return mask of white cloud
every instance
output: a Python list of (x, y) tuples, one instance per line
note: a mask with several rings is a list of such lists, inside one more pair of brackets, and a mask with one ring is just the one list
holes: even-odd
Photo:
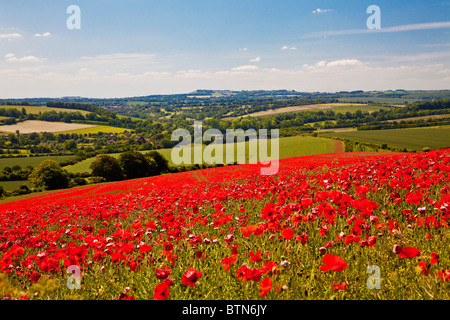
[(245, 48), (240, 48), (237, 50), (242, 51), (246, 51), (249, 49)]
[(404, 25), (389, 27), (383, 27), (380, 29), (354, 29), (331, 31), (326, 31), (313, 33), (305, 35), (303, 38), (324, 37), (328, 36), (349, 35), (357, 34), (374, 33), (384, 33), (401, 32), (432, 29), (450, 28), (450, 21), (446, 22), (441, 22), (423, 23)]
[(297, 48), (293, 46), (294, 47), (289, 47), (285, 45), (285, 46), (282, 47), (281, 50), (296, 50)]
[(33, 37), (48, 37), (52, 34), (50, 32), (46, 32), (42, 34), (37, 33), (33, 35), (35, 36)]
[(16, 57), (15, 54), (11, 53), (5, 55), (5, 60), (8, 62), (41, 62), (47, 59), (44, 58), (40, 58), (33, 56)]
[(22, 38), (22, 35), (18, 33), (10, 33), (4, 34), (6, 33), (0, 33), (0, 39), (12, 40)]
[(323, 13), (328, 12), (333, 10), (329, 9), (322, 9), (318, 8), (315, 10), (311, 12), (314, 13)]
[(312, 70), (316, 69), (334, 67), (347, 67), (358, 66), (363, 64), (362, 62), (356, 59), (340, 59), (342, 60), (337, 60), (326, 62), (328, 61), (322, 60), (317, 62), (313, 65), (304, 64), (303, 67), (308, 70)]
[(249, 60), (249, 62), (260, 62), (261, 61), (261, 57), (257, 56), (259, 57), (254, 58)]
[(257, 66), (251, 65), (242, 65), (244, 66), (240, 66), (232, 68), (232, 71), (250, 71), (257, 70), (258, 68)]

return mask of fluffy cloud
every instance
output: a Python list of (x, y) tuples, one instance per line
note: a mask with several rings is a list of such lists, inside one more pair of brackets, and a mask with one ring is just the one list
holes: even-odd
[(349, 67), (361, 65), (363, 64), (362, 62), (356, 59), (342, 59), (340, 60), (330, 61), (328, 62), (324, 60), (319, 61), (317, 62), (313, 65), (304, 64), (303, 67), (309, 70), (320, 68), (329, 67)]
[(284, 46), (280, 49), (283, 50), (296, 50), (297, 48), (293, 46), (293, 47)]
[(11, 53), (5, 55), (5, 60), (8, 62), (41, 62), (45, 60), (47, 59), (43, 59), (33, 56), (16, 57), (15, 54)]
[(46, 32), (42, 34), (37, 33), (33, 35), (35, 36), (33, 37), (48, 37), (52, 34), (50, 32)]
[(331, 9), (322, 9), (318, 8), (315, 10), (311, 12), (314, 13), (323, 13), (331, 11)]
[(11, 33), (3, 34), (5, 33), (0, 33), (0, 39), (12, 40), (22, 38), (22, 35), (18, 33)]
[(242, 65), (244, 66), (240, 66), (232, 68), (232, 71), (253, 71), (258, 69), (258, 67), (253, 65)]
[(258, 57), (248, 60), (251, 62), (260, 62), (261, 61), (261, 57), (258, 56)]

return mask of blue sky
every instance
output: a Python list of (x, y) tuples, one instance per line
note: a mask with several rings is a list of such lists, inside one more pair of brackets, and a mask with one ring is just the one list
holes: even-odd
[[(319, 91), (409, 89), (450, 89), (450, 1), (374, 1), (354, 0), (338, 1), (262, 0), (133, 0), (129, 1), (83, 0), (66, 1), (60, 0), (9, 1), (0, 0), (0, 98), (52, 97), (69, 96), (102, 97), (124, 97), (153, 94), (184, 93), (199, 89), (245, 90), (266, 89), (285, 89), (301, 91)], [(381, 11), (381, 30), (367, 30), (366, 22), (370, 15), (365, 11), (369, 5), (377, 5)], [(68, 30), (66, 22), (70, 15), (66, 11), (70, 5), (77, 5), (81, 11), (81, 30)]]

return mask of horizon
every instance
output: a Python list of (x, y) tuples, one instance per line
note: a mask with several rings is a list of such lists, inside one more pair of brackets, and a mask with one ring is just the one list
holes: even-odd
[[(450, 89), (419, 89), (415, 90), (399, 89), (373, 90), (357, 90), (359, 89), (348, 91), (344, 90), (340, 91), (300, 91), (284, 89), (270, 90), (265, 89), (243, 90), (214, 89), (198, 89), (190, 92), (182, 92), (167, 94), (154, 94), (135, 96), (127, 96), (119, 97), (115, 96), (99, 98), (99, 97), (72, 96), (38, 97), (10, 98), (0, 98), (0, 100), (6, 101), (15, 100), (20, 100), (27, 101), (27, 99), (47, 99), (51, 100), (64, 99), (87, 99), (98, 100), (121, 99), (127, 99), (144, 97), (157, 96), (187, 95), (195, 94), (199, 91), (228, 92), (257, 92), (286, 91), (298, 93), (303, 94), (328, 94), (351, 93), (357, 92), (370, 93), (390, 91), (394, 92), (398, 91), (411, 92), (442, 91), (450, 91)], [(211, 98), (215, 98), (212, 95)]]
[[(94, 2), (80, 0), (75, 2), (61, 1), (56, 4), (49, 0), (12, 3), (0, 0), (0, 99), (10, 99), (80, 97), (95, 99), (136, 97), (154, 95), (186, 94), (198, 90), (232, 91), (293, 90), (300, 92), (380, 91), (401, 89), (406, 90), (448, 90), (450, 86), (450, 41), (449, 0), (426, 3), (422, 1), (348, 1), (340, 4), (330, 0), (305, 2), (289, 0), (279, 3), (273, 0), (252, 1), (220, 0), (215, 1), (199, 0), (187, 3), (177, 0)], [(379, 7), (380, 15), (367, 11), (372, 4)], [(379, 23), (379, 29), (369, 29), (370, 21)], [(79, 15), (70, 5), (78, 5)]]

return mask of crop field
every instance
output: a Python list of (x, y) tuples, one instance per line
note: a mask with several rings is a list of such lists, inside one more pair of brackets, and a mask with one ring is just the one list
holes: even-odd
[[(309, 137), (296, 136), (294, 137), (279, 138), (279, 148), (280, 146), (279, 155), (280, 159), (309, 155), (330, 153), (343, 152), (344, 147), (342, 142), (335, 140), (323, 138)], [(95, 157), (83, 161), (74, 165), (65, 167), (70, 172), (89, 172), (91, 163), (95, 160)], [(169, 165), (173, 166), (174, 165), (171, 158), (172, 149), (159, 149), (158, 151), (169, 161)], [(237, 162), (237, 157), (241, 155), (240, 149), (236, 143), (235, 146), (235, 159)], [(249, 162), (248, 149), (249, 151), (248, 141), (245, 144), (246, 155), (245, 160), (247, 164)], [(191, 156), (192, 164), (194, 160), (194, 150), (192, 147)], [(268, 144), (268, 150), (271, 150), (271, 142), (269, 139)], [(110, 154), (110, 155), (118, 158), (120, 154)], [(146, 154), (147, 151), (140, 151)], [(258, 162), (265, 159), (258, 159)], [(224, 155), (225, 153), (225, 147), (224, 145)], [(271, 156), (269, 151), (269, 153), (269, 159)], [(204, 145), (201, 149), (204, 150)]]
[(84, 115), (90, 113), (89, 111), (72, 109), (57, 108), (53, 108), (44, 106), (28, 106), (8, 105), (2, 105), (0, 108), (7, 109), (16, 109), (20, 111), (24, 108), (26, 110), (27, 114), (38, 114), (41, 112), (51, 111), (62, 112), (79, 112)]
[(83, 129), (91, 129), (96, 126), (84, 124), (65, 123), (61, 122), (53, 122), (33, 120), (28, 120), (12, 125), (4, 125), (0, 126), (0, 132), (14, 133), (17, 129), (21, 133), (44, 132), (62, 132), (78, 130)]
[(96, 185), (30, 196), (24, 200), (0, 204), (0, 239), (10, 239), (0, 243), (0, 295), (7, 299), (186, 300), (405, 300), (450, 300), (450, 230), (450, 189), (449, 184), (450, 150), (413, 154), (344, 153), (310, 156), (280, 160), (278, 172), (274, 175), (260, 175), (260, 165), (243, 165), (210, 169)]
[(381, 144), (385, 143), (392, 146), (410, 149), (412, 150), (421, 151), (425, 146), (433, 149), (446, 147), (450, 146), (450, 127), (427, 127), (425, 128), (390, 129), (386, 130), (375, 130), (353, 131), (329, 133), (322, 133), (323, 136), (347, 138), (358, 141), (372, 143)]
[(92, 134), (96, 134), (100, 132), (107, 133), (124, 133), (125, 131), (132, 132), (134, 131), (129, 129), (128, 129), (109, 126), (99, 125), (95, 125), (89, 127), (71, 130), (61, 131), (57, 132), (60, 133), (66, 133), (64, 134), (70, 133), (83, 134), (87, 134), (91, 133)]
[(349, 112), (354, 112), (357, 110), (372, 112), (387, 107), (373, 106), (365, 104), (355, 103), (331, 103), (329, 104), (319, 104), (311, 105), (295, 106), (276, 109), (257, 112), (248, 114), (244, 116), (234, 117), (227, 117), (222, 120), (232, 120), (237, 118), (249, 116), (254, 117), (261, 117), (286, 113), (306, 111), (322, 111), (331, 110), (342, 113)]
[(37, 166), (45, 160), (50, 159), (56, 161), (61, 161), (73, 158), (75, 156), (54, 156), (32, 157), (28, 157), (6, 158), (0, 158), (0, 169), (5, 168), (3, 167), (7, 166), (11, 167), (15, 165), (19, 165), (24, 168), (25, 167), (30, 166), (35, 167)]
[(392, 122), (409, 121), (418, 120), (437, 119), (441, 119), (450, 118), (450, 114), (442, 114), (440, 115), (435, 115), (421, 116), (417, 117), (403, 118), (392, 120), (387, 120), (387, 122)]

